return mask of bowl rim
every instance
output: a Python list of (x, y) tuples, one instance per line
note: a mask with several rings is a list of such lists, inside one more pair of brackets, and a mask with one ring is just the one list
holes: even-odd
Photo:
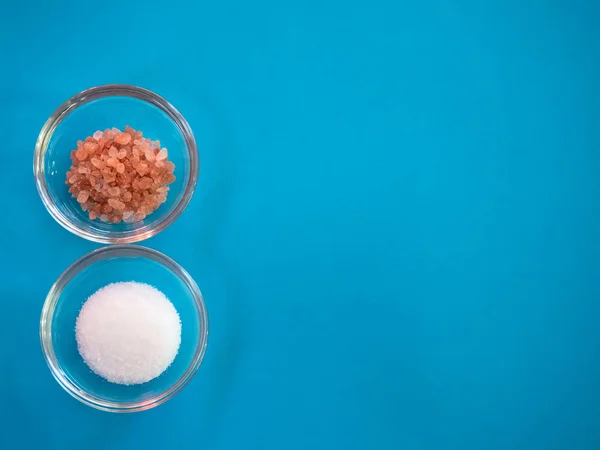
[[(199, 288), (187, 271), (171, 258), (156, 250), (136, 245), (115, 245), (101, 248), (93, 251), (81, 257), (74, 262), (60, 275), (47, 294), (42, 310), (40, 321), (40, 339), (44, 357), (53, 376), (65, 391), (84, 404), (103, 411), (119, 413), (128, 413), (148, 410), (164, 403), (178, 393), (193, 377), (202, 363), (206, 350), (208, 339), (208, 316), (203, 297)], [(184, 282), (193, 295), (200, 324), (198, 335), (198, 342), (195, 353), (190, 364), (182, 376), (167, 390), (149, 399), (138, 402), (112, 402), (96, 397), (81, 389), (71, 382), (61, 366), (56, 356), (52, 342), (52, 325), (53, 315), (63, 290), (73, 277), (92, 264), (110, 257), (145, 257), (161, 264), (173, 271), (180, 280)]]
[[(49, 213), (59, 224), (72, 233), (78, 236), (91, 241), (106, 244), (123, 244), (143, 241), (161, 232), (176, 220), (186, 208), (191, 200), (197, 184), (200, 159), (196, 141), (190, 126), (181, 113), (163, 97), (145, 88), (126, 84), (107, 84), (86, 89), (71, 97), (57, 108), (45, 123), (40, 132), (35, 145), (33, 164), (33, 170), (37, 189), (41, 199)], [(100, 233), (77, 225), (62, 212), (53, 201), (49, 192), (45, 174), (45, 158), (48, 146), (56, 128), (67, 116), (78, 108), (88, 103), (106, 97), (130, 97), (147, 102), (163, 111), (176, 125), (182, 134), (189, 157), (190, 167), (190, 173), (181, 198), (166, 217), (141, 229), (118, 232), (109, 231)]]

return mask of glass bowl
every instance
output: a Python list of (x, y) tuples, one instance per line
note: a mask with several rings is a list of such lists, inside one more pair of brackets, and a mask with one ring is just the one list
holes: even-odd
[[(43, 127), (37, 140), (34, 155), (34, 172), (37, 188), (44, 205), (57, 222), (72, 233), (89, 240), (107, 244), (120, 244), (137, 242), (148, 238), (165, 229), (182, 213), (190, 201), (196, 186), (199, 170), (199, 159), (197, 145), (191, 129), (184, 117), (167, 101), (151, 91), (131, 85), (104, 85), (85, 90), (66, 101), (52, 114)], [(176, 180), (171, 183), (167, 201), (145, 219), (139, 222), (114, 224), (90, 219), (70, 193), (66, 184), (66, 174), (71, 165), (70, 152), (77, 148), (77, 141), (92, 135), (96, 131), (115, 127), (123, 131), (126, 125), (143, 132), (144, 136), (153, 140), (160, 140), (161, 146), (168, 148), (170, 161), (174, 163)]]
[[(75, 262), (63, 272), (49, 291), (42, 310), (40, 325), (41, 344), (46, 361), (55, 379), (71, 395), (86, 405), (109, 412), (135, 412), (150, 409), (164, 403), (182, 389), (190, 380), (199, 368), (206, 350), (208, 334), (207, 314), (200, 290), (189, 274), (173, 260), (157, 251), (139, 246), (125, 245), (116, 245), (99, 249), (84, 256)], [(108, 284), (122, 281), (135, 281), (150, 284), (164, 293), (174, 305), (179, 314), (182, 326), (180, 347), (174, 361), (160, 376), (146, 383), (127, 386), (108, 382), (91, 371), (78, 352), (75, 331), (76, 319), (84, 302), (98, 289)]]

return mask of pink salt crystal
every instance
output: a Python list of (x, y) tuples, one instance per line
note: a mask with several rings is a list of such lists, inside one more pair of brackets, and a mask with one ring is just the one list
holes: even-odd
[(144, 138), (142, 133), (127, 126), (124, 133), (116, 129), (97, 132), (78, 143), (78, 150), (71, 152), (72, 164), (71, 170), (67, 174), (67, 182), (71, 196), (82, 200), (88, 194), (86, 201), (80, 202), (83, 210), (88, 210), (91, 221), (97, 218), (117, 224), (122, 220), (128, 223), (144, 219), (166, 201), (169, 189), (166, 185), (175, 179), (173, 174), (174, 164), (168, 160), (168, 150), (160, 148), (160, 142)]
[(146, 163), (142, 162), (141, 162), (137, 165), (136, 169), (137, 173), (141, 176), (143, 176), (147, 174), (148, 172), (148, 166)]
[(97, 150), (98, 148), (98, 144), (95, 142), (85, 142), (83, 148), (89, 152), (93, 152)]
[(99, 169), (103, 169), (105, 166), (104, 162), (99, 159), (95, 158), (93, 158), (92, 157), (91, 162), (94, 166), (95, 167)]
[(167, 158), (168, 154), (168, 152), (167, 148), (164, 148), (160, 150), (156, 156), (156, 160), (159, 161), (161, 161)]
[(156, 157), (153, 150), (149, 149), (147, 150), (146, 150), (144, 154), (146, 159), (151, 162), (153, 162), (156, 158)]
[(142, 177), (140, 181), (139, 182), (139, 188), (143, 190), (147, 189), (151, 187), (152, 183), (151, 179), (147, 177)]
[(133, 211), (125, 211), (122, 216), (123, 221), (124, 221), (127, 223), (132, 222), (134, 214)]
[(120, 133), (122, 134), (118, 134), (115, 138), (115, 142), (116, 142), (121, 145), (126, 145), (130, 142), (132, 138), (130, 134), (126, 133)]
[(76, 158), (80, 161), (82, 161), (86, 159), (88, 155), (88, 151), (84, 148), (81, 148), (76, 151)]
[(80, 203), (84, 203), (88, 200), (89, 196), (89, 192), (87, 191), (81, 191), (77, 197), (77, 201)]
[(124, 210), (125, 206), (126, 205), (122, 202), (118, 200), (113, 198), (109, 198), (108, 200), (108, 204), (115, 209), (120, 211)]

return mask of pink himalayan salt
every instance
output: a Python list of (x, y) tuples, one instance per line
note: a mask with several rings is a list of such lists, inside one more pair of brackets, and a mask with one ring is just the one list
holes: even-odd
[(127, 126), (124, 133), (117, 129), (98, 131), (83, 141), (77, 141), (77, 149), (71, 153), (72, 163), (71, 169), (67, 174), (67, 183), (70, 187), (69, 191), (87, 213), (92, 221), (97, 218), (106, 222), (117, 223), (122, 220), (128, 223), (142, 220), (165, 201), (169, 189), (167, 185), (176, 179), (173, 174), (174, 166), (167, 158), (168, 154), (166, 149), (160, 149), (160, 143), (143, 137), (142, 133)]

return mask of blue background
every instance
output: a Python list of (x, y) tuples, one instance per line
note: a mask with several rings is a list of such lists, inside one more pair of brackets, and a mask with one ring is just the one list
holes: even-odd
[[(0, 318), (0, 448), (91, 449), (507, 449), (600, 449), (600, 181), (600, 3), (592, 0), (420, 1), (257, 1), (80, 2), (13, 1), (0, 7), (0, 127), (2, 131)], [(47, 289), (70, 262), (98, 246), (69, 234), (50, 218), (37, 195), (31, 171), (34, 142), (44, 121), (62, 101), (86, 87), (111, 82), (139, 84), (163, 95), (180, 109), (195, 131), (202, 157), (198, 189), (187, 211), (167, 231), (144, 243), (175, 258), (194, 276), (206, 297), (211, 327), (207, 356), (195, 379), (175, 398), (155, 410), (135, 415), (112, 415), (84, 407), (61, 390), (44, 363), (38, 339), (39, 315)]]

